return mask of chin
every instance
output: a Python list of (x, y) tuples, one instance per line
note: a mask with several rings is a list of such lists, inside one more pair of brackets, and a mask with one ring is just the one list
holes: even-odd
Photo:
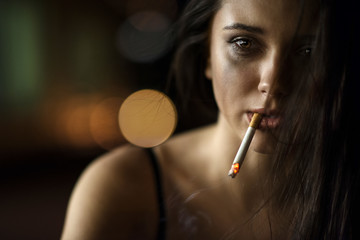
[(253, 139), (250, 147), (256, 152), (258, 153), (265, 154), (272, 154), (274, 151), (276, 143), (274, 136), (269, 133), (270, 132), (265, 132), (257, 131)]

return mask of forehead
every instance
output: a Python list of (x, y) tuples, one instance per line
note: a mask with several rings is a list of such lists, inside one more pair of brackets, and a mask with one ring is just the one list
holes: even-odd
[(288, 31), (296, 31), (298, 23), (301, 23), (298, 30), (300, 32), (308, 32), (315, 24), (317, 13), (316, 0), (221, 0), (221, 7), (216, 15), (221, 15), (221, 21), (225, 22), (229, 24), (232, 22), (240, 22), (252, 26), (258, 26), (267, 31), (275, 31), (279, 32)]

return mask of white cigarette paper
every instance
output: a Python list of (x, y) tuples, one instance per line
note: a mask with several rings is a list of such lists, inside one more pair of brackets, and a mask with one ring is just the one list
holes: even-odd
[(254, 113), (249, 126), (247, 130), (233, 162), (232, 166), (228, 174), (230, 176), (233, 178), (236, 176), (244, 160), (249, 147), (255, 133), (255, 132), (259, 125), (261, 121), (261, 114), (257, 113)]

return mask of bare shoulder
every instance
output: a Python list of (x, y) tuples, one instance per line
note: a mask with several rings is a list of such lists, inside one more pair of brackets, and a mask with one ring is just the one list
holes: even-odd
[(159, 157), (166, 160), (163, 164), (163, 168), (165, 169), (169, 168), (169, 164), (173, 165), (176, 164), (175, 168), (186, 167), (194, 168), (194, 159), (199, 163), (199, 159), (204, 158), (203, 154), (208, 152), (209, 145), (209, 141), (211, 141), (214, 128), (213, 124), (200, 128), (199, 128), (184, 132), (175, 136), (170, 139), (165, 143), (157, 148), (157, 152)]
[[(162, 173), (165, 185), (165, 190), (172, 191), (175, 189), (182, 192), (178, 194), (184, 194), (184, 191), (187, 191), (188, 187), (196, 187), (193, 182), (189, 181), (195, 177), (198, 179), (202, 179), (207, 172), (207, 168), (212, 164), (208, 164), (209, 160), (211, 157), (211, 151), (209, 151), (210, 142), (212, 141), (212, 136), (213, 126), (207, 126), (195, 129), (177, 134), (163, 144), (155, 148), (160, 164), (161, 162)], [(185, 190), (181, 187), (187, 188)], [(169, 193), (166, 191), (165, 195)]]
[(194, 151), (192, 151), (188, 153), (193, 153), (197, 148), (201, 148), (201, 145), (203, 145), (205, 140), (206, 141), (210, 140), (212, 134), (214, 129), (214, 125), (210, 125), (206, 126), (203, 126), (203, 127), (190, 130), (177, 135), (168, 140), (165, 144), (162, 145), (166, 147), (177, 153), (182, 152), (189, 147)]
[(145, 150), (134, 146), (126, 145), (115, 150), (97, 159), (87, 167), (77, 183), (72, 194), (68, 208), (62, 239), (149, 239), (156, 234), (156, 221), (157, 217), (156, 194), (153, 172), (150, 163), (149, 158)]

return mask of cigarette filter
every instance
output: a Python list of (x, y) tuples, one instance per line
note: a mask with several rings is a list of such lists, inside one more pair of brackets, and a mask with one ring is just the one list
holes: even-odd
[(255, 133), (255, 132), (259, 125), (261, 121), (262, 116), (258, 113), (254, 113), (252, 119), (243, 139), (243, 140), (238, 150), (234, 160), (231, 168), (228, 174), (230, 176), (233, 178), (237, 175), (244, 160), (249, 147)]

